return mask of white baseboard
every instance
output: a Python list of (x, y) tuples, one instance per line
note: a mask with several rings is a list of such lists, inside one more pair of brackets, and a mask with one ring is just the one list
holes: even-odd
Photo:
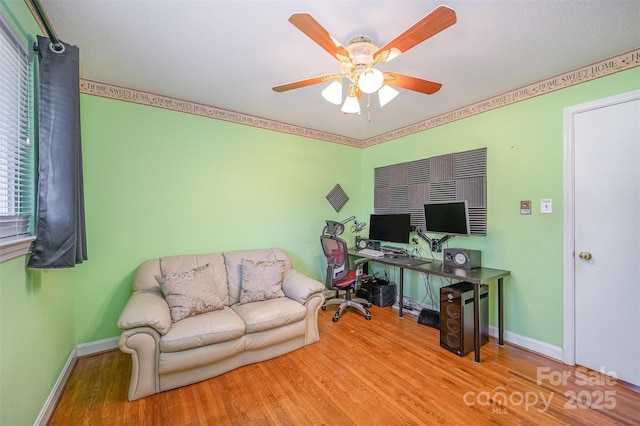
[[(538, 340), (519, 335), (513, 332), (505, 331), (504, 334), (504, 341), (542, 355), (563, 362), (563, 349)], [(413, 309), (403, 309), (404, 312), (412, 315), (419, 316), (420, 312), (423, 308), (432, 309), (438, 309), (437, 307), (429, 306), (431, 305), (422, 304), (410, 298), (410, 304)], [(489, 326), (489, 334), (497, 339), (498, 335), (498, 328), (495, 326)], [(398, 310), (397, 299), (395, 304), (393, 305), (393, 309)]]
[[(504, 331), (504, 341), (550, 358), (552, 358), (562, 363), (563, 361), (563, 349), (560, 347), (554, 346), (547, 343), (513, 333), (508, 331)], [(498, 336), (498, 328), (494, 326), (489, 326), (489, 334), (497, 339)]]
[(76, 345), (77, 356), (80, 357), (94, 354), (118, 348), (119, 336), (115, 337), (104, 339), (82, 344)]
[(37, 426), (46, 426), (48, 423), (55, 409), (64, 389), (64, 388), (70, 377), (78, 358), (76, 348), (74, 348), (68, 358), (60, 374), (41, 411), (34, 424)]
[(56, 407), (64, 389), (72, 373), (78, 358), (85, 356), (110, 350), (118, 347), (119, 337), (113, 337), (83, 344), (80, 344), (73, 348), (68, 358), (41, 411), (33, 426), (46, 426), (48, 423)]

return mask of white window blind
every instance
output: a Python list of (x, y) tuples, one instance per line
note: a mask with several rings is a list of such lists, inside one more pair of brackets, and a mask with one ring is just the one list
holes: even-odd
[[(6, 24), (0, 18), (0, 248), (30, 236), (33, 232), (33, 224), (35, 205), (34, 177), (35, 173), (34, 148), (32, 141), (33, 125), (33, 91), (32, 87), (33, 75), (32, 62), (28, 53)], [(0, 252), (0, 261), (3, 257)]]

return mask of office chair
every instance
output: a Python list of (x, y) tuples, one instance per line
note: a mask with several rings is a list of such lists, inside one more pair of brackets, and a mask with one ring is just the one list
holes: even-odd
[[(326, 284), (329, 289), (336, 291), (336, 297), (328, 300), (321, 306), (324, 311), (327, 306), (337, 304), (339, 306), (333, 318), (334, 322), (338, 321), (343, 312), (350, 306), (362, 312), (367, 320), (371, 320), (371, 313), (365, 308), (371, 306), (370, 302), (362, 298), (352, 298), (351, 292), (356, 290), (360, 287), (361, 281), (363, 264), (366, 259), (361, 259), (355, 262), (356, 266), (356, 271), (350, 268), (346, 242), (334, 235), (322, 235), (321, 238), (322, 247), (327, 261)], [(339, 297), (339, 291), (345, 291), (344, 298)]]

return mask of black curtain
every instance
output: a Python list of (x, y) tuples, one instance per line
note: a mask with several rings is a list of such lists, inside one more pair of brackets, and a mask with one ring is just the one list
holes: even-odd
[(64, 49), (60, 52), (54, 51), (48, 38), (38, 36), (39, 74), (39, 89), (38, 186), (38, 200), (36, 230), (36, 236), (28, 266), (32, 268), (63, 268), (72, 267), (87, 259), (83, 184), (80, 120), (79, 89), (79, 52), (77, 47), (62, 43)]

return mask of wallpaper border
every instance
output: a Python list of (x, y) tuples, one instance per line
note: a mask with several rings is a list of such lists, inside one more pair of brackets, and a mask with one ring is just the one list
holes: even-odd
[(388, 132), (372, 138), (360, 140), (240, 113), (205, 105), (86, 79), (80, 79), (80, 93), (156, 107), (269, 130), (275, 131), (358, 148), (365, 148), (406, 136), (509, 105), (528, 99), (629, 69), (640, 66), (640, 48), (628, 52), (602, 60), (578, 69), (507, 92), (501, 95), (484, 100), (423, 121)]
[(178, 99), (95, 81), (86, 79), (80, 79), (80, 93), (140, 104), (157, 107), (169, 110), (202, 116), (215, 119), (284, 133), (307, 137), (324, 141), (355, 147), (361, 147), (361, 141), (329, 133), (262, 118), (218, 108), (208, 105), (190, 102)]
[(615, 56), (600, 61), (575, 70), (510, 91), (505, 93), (452, 111), (378, 136), (361, 141), (364, 148), (416, 133), (499, 108), (565, 88), (629, 69), (640, 66), (640, 48)]

